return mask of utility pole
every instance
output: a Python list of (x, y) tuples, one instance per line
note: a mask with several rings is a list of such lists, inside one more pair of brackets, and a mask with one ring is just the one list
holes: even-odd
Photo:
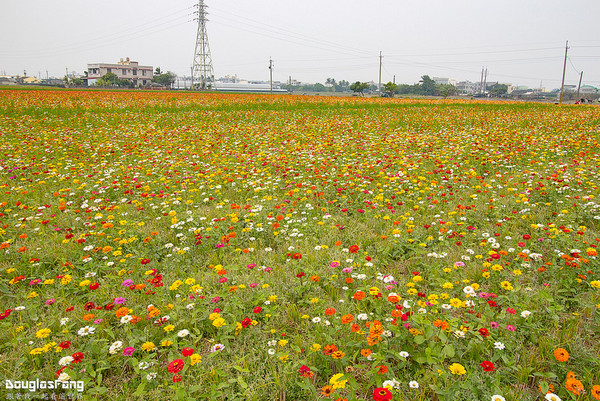
[(270, 58), (269, 62), (270, 78), (270, 92), (272, 95), (273, 91), (273, 77), (272, 79), (273, 63), (271, 57)]
[(66, 75), (68, 79), (68, 67), (66, 67)]
[(583, 71), (580, 73), (580, 77), (577, 91), (577, 100), (579, 100), (580, 90), (581, 85), (582, 81)]
[(566, 66), (568, 49), (568, 41), (567, 39), (565, 49), (565, 53), (563, 69), (562, 80), (560, 94), (559, 104), (562, 104), (563, 98), (564, 83), (566, 70)]
[(480, 82), (480, 93), (482, 93), (483, 89), (483, 82), (484, 68), (482, 67)]
[(379, 97), (381, 97), (381, 82), (382, 64), (382, 53), (380, 50), (380, 57), (379, 55), (380, 60), (379, 67), (379, 86), (378, 84)]
[(483, 94), (485, 95), (487, 87), (487, 69), (486, 67), (485, 72), (483, 86)]

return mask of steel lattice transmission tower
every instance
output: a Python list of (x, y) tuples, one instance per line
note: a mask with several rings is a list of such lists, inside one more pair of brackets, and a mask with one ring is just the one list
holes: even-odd
[(215, 88), (214, 72), (212, 62), (206, 26), (207, 18), (206, 6), (203, 0), (199, 0), (196, 9), (198, 23), (197, 30), (197, 34), (192, 71), (192, 89), (194, 86), (194, 82), (201, 89)]

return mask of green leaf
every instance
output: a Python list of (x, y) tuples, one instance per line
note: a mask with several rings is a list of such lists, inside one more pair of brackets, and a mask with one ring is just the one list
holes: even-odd
[(145, 389), (145, 382), (141, 382), (138, 386), (136, 390), (133, 395), (135, 396), (139, 396), (143, 394)]
[(244, 380), (241, 375), (238, 375), (237, 380), (240, 385), (243, 389), (247, 389), (248, 387), (247, 383)]
[(449, 358), (453, 358), (455, 355), (455, 351), (454, 347), (450, 344), (447, 344), (443, 349), (443, 354), (444, 354)]
[(421, 344), (425, 342), (425, 337), (420, 335), (419, 335), (414, 338), (414, 342), (417, 344)]

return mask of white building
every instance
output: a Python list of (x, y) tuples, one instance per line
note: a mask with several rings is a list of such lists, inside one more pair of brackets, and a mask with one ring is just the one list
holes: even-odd
[(88, 64), (88, 86), (94, 85), (96, 81), (106, 74), (111, 73), (115, 74), (120, 79), (125, 79), (131, 81), (135, 87), (142, 86), (151, 83), (153, 76), (153, 66), (140, 66), (138, 62), (126, 58), (125, 60), (121, 59), (118, 63), (114, 64), (99, 63), (95, 64)]

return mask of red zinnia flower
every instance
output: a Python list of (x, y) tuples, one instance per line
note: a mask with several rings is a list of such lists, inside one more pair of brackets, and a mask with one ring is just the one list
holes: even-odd
[(187, 357), (193, 354), (194, 352), (195, 351), (191, 348), (187, 347), (185, 348), (183, 348), (182, 353), (183, 356)]
[(84, 358), (84, 354), (81, 352), (77, 352), (72, 355), (73, 359), (72, 363), (75, 364), (82, 362)]
[(376, 367), (379, 368), (377, 372), (375, 373), (379, 374), (383, 374), (387, 373), (388, 369), (385, 365), (381, 365)]
[(139, 262), (143, 265), (150, 263), (150, 260), (145, 258), (143, 259)]
[(258, 306), (253, 309), (253, 313), (257, 314), (260, 313), (261, 313), (262, 309), (262, 308)]
[(241, 323), (243, 328), (247, 328), (248, 327), (252, 324), (252, 320), (250, 318), (246, 318), (241, 321)]
[(91, 290), (95, 290), (99, 288), (99, 283), (96, 282), (91, 284), (90, 283), (89, 288)]
[(180, 382), (182, 380), (182, 376), (178, 374), (177, 374), (173, 376), (173, 382), (176, 383)]
[(64, 341), (59, 344), (59, 347), (63, 349), (67, 349), (71, 346), (71, 342), (69, 341)]
[(388, 401), (392, 399), (392, 394), (390, 390), (384, 387), (380, 387), (382, 388), (376, 388), (374, 391), (373, 396), (373, 400), (376, 401)]
[(173, 361), (168, 365), (168, 372), (172, 373), (176, 373), (180, 372), (183, 368), (185, 364), (185, 362), (181, 359), (177, 359)]
[(488, 329), (484, 328), (482, 328), (478, 330), (479, 334), (487, 338), (490, 334)]
[(357, 253), (359, 249), (360, 248), (356, 245), (353, 245), (349, 247), (349, 252), (352, 253)]
[(479, 365), (482, 366), (483, 370), (487, 372), (494, 372), (495, 370), (495, 368), (494, 364), (490, 361), (484, 361)]

